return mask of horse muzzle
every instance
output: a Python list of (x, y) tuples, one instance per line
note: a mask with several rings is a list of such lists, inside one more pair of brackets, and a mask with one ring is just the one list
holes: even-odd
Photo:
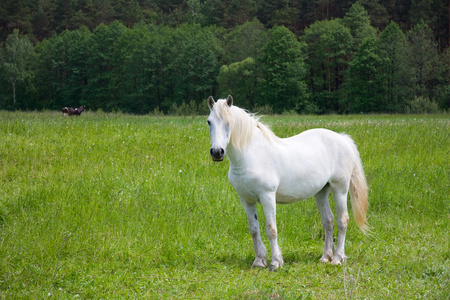
[(213, 161), (223, 161), (224, 159), (225, 154), (225, 150), (222, 148), (211, 148), (210, 151)]

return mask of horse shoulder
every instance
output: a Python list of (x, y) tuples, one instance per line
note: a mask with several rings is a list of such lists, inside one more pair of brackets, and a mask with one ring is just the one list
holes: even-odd
[(243, 165), (236, 167), (230, 165), (230, 169), (228, 174), (228, 178), (231, 184), (238, 194), (241, 196), (245, 195), (247, 199), (250, 198), (256, 201), (261, 193), (266, 192), (275, 192), (278, 187), (280, 179), (274, 167), (266, 163), (261, 163), (257, 164), (252, 161), (251, 164)]

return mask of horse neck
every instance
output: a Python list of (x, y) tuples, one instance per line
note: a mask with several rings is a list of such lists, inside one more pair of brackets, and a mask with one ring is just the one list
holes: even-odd
[(229, 159), (231, 165), (236, 168), (246, 167), (254, 159), (249, 159), (256, 153), (255, 148), (262, 149), (266, 149), (270, 146), (270, 142), (257, 127), (255, 127), (252, 136), (245, 145), (241, 145), (238, 147), (231, 142), (227, 146), (226, 152)]
[(258, 147), (266, 150), (272, 143), (277, 143), (278, 139), (268, 127), (261, 123), (251, 115), (241, 109), (236, 107), (232, 107), (232, 126), (231, 138), (227, 148), (227, 152), (231, 163), (236, 166), (246, 162), (246, 154), (253, 152), (252, 147)]
[(241, 166), (245, 160), (244, 153), (241, 152), (243, 151), (238, 149), (231, 143), (230, 142), (227, 146), (226, 151), (226, 155), (227, 155), (230, 162), (230, 165), (235, 168), (237, 168)]

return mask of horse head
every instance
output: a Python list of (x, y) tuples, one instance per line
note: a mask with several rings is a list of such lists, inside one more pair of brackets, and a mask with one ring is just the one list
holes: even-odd
[(216, 103), (212, 96), (208, 97), (208, 105), (210, 109), (210, 114), (208, 118), (207, 122), (209, 126), (209, 130), (211, 141), (211, 146), (210, 153), (214, 161), (223, 161), (226, 152), (226, 148), (230, 140), (231, 133), (229, 116), (230, 118), (230, 112), (227, 110), (233, 105), (233, 98), (229, 95), (226, 100), (224, 99), (219, 99)]

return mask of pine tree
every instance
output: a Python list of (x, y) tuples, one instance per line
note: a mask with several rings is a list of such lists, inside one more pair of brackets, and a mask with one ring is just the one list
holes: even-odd
[(357, 2), (352, 5), (349, 11), (347, 12), (342, 20), (342, 24), (350, 29), (350, 32), (354, 39), (354, 47), (356, 51), (364, 39), (376, 33), (376, 29), (371, 26), (369, 16), (367, 12), (362, 5)]
[(422, 96), (430, 98), (430, 99), (434, 97), (434, 90), (438, 74), (437, 70), (439, 62), (437, 48), (437, 44), (434, 40), (432, 32), (422, 19), (407, 33), (408, 44), (411, 50), (411, 55), (410, 59), (413, 65), (415, 72), (415, 84), (414, 89), (417, 96)]
[(380, 50), (382, 51), (382, 55), (386, 57), (388, 61), (386, 66), (387, 86), (386, 96), (387, 98), (387, 106), (386, 108), (388, 112), (403, 112), (408, 101), (413, 98), (413, 87), (414, 73), (410, 59), (412, 55), (411, 50), (408, 46), (405, 35), (400, 28), (395, 22), (391, 22), (380, 35), (379, 40)]

